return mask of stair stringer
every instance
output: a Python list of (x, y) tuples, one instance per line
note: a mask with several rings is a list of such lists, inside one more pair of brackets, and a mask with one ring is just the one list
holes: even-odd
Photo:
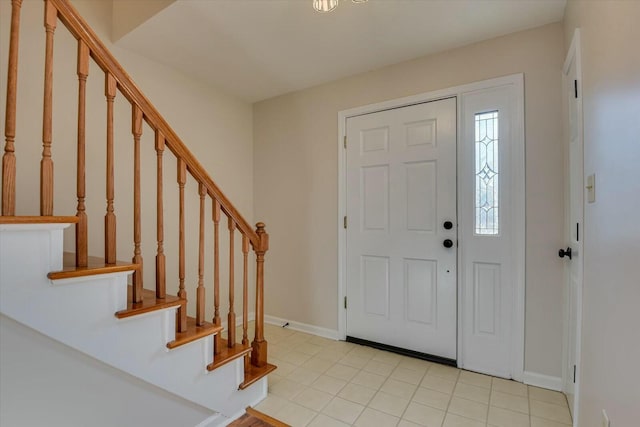
[(252, 406), (267, 396), (267, 377), (244, 390), (237, 389), (244, 378), (243, 358), (239, 358), (211, 372), (205, 368), (213, 359), (212, 335), (172, 350), (166, 349), (166, 344), (175, 338), (175, 308), (169, 308), (124, 319), (116, 319), (114, 313), (127, 307), (127, 277), (130, 271), (52, 281), (47, 278), (48, 272), (62, 269), (63, 231), (70, 224), (0, 224), (0, 312), (60, 342), (163, 389), (222, 414), (212, 425), (222, 425), (242, 414), (247, 406)]

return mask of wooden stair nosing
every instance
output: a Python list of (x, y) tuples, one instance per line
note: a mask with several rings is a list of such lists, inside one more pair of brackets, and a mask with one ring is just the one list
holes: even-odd
[(0, 224), (36, 224), (59, 223), (78, 223), (79, 220), (77, 216), (0, 216)]
[(113, 264), (106, 264), (103, 258), (97, 257), (88, 257), (88, 267), (77, 267), (75, 264), (75, 254), (71, 252), (65, 252), (63, 255), (63, 270), (48, 273), (47, 277), (51, 280), (55, 280), (80, 277), (85, 277), (94, 275), (112, 273), (130, 271), (135, 271), (140, 267), (139, 264), (118, 261)]
[(206, 322), (201, 326), (196, 326), (196, 319), (192, 317), (187, 317), (187, 331), (183, 332), (176, 332), (174, 340), (167, 343), (166, 348), (173, 349), (210, 335), (213, 335), (220, 332), (223, 328), (222, 326), (217, 326), (210, 322)]
[(244, 373), (244, 381), (240, 384), (239, 389), (243, 390), (247, 388), (259, 380), (272, 372), (277, 369), (277, 366), (268, 363), (262, 367), (257, 367), (253, 365), (250, 365), (250, 371)]
[(115, 315), (117, 318), (122, 319), (142, 314), (164, 309), (178, 307), (182, 304), (182, 301), (177, 297), (169, 295), (162, 299), (157, 298), (154, 290), (143, 289), (143, 301), (139, 303), (132, 303), (132, 292), (133, 288), (130, 284), (128, 287), (127, 309), (116, 312)]
[(214, 354), (214, 360), (212, 364), (207, 365), (207, 370), (212, 371), (226, 364), (251, 352), (253, 347), (249, 346), (245, 346), (240, 343), (236, 343), (232, 348), (228, 347), (227, 343), (228, 341), (224, 339), (220, 339), (220, 344), (222, 348), (221, 352), (217, 355)]

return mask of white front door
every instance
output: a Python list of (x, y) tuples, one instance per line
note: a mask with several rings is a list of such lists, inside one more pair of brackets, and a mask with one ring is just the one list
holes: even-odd
[(569, 183), (566, 201), (568, 207), (567, 244), (571, 251), (570, 257), (567, 253), (568, 249), (563, 248), (566, 265), (565, 305), (567, 324), (565, 349), (564, 390), (567, 395), (570, 408), (575, 419), (577, 415), (576, 411), (579, 362), (580, 334), (581, 322), (583, 258), (582, 254), (583, 238), (583, 153), (581, 95), (578, 88), (577, 37), (574, 41), (570, 50), (565, 68), (565, 97), (568, 116), (568, 125)]
[(451, 98), (347, 118), (346, 125), (347, 146), (346, 153), (346, 191), (347, 221), (346, 240), (347, 336), (450, 359), (456, 359), (457, 315), (457, 288), (456, 135), (456, 99)]

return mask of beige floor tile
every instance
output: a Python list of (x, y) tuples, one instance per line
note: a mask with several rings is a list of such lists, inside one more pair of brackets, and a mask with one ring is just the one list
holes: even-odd
[(332, 365), (333, 367), (334, 362), (324, 359), (317, 357), (313, 357), (307, 361), (302, 364), (301, 367), (321, 373), (326, 372)]
[(468, 371), (462, 370), (459, 377), (459, 381), (464, 383), (486, 388), (491, 388), (492, 377), (490, 376)]
[(351, 427), (350, 425), (343, 422), (327, 416), (323, 414), (318, 414), (308, 425), (308, 427)]
[(499, 378), (492, 378), (492, 389), (505, 393), (517, 395), (527, 397), (528, 393), (527, 386), (521, 383), (516, 382), (511, 380), (507, 380)]
[(296, 369), (285, 377), (288, 379), (299, 383), (307, 386), (313, 383), (320, 375), (320, 373), (301, 367)]
[(401, 419), (397, 427), (420, 427), (420, 425), (404, 419)]
[(289, 380), (285, 378), (280, 381), (272, 387), (270, 388), (269, 392), (280, 397), (287, 399), (292, 399), (303, 390), (305, 386), (299, 383)]
[(477, 420), (486, 423), (488, 406), (489, 405), (461, 398), (454, 395), (452, 398), (448, 408), (448, 412), (465, 417)]
[(403, 357), (400, 362), (398, 366), (400, 367), (409, 369), (425, 374), (430, 367), (431, 367), (432, 363), (424, 360), (413, 358), (407, 357)]
[(364, 409), (364, 406), (348, 401), (338, 397), (334, 397), (324, 409), (322, 412), (326, 415), (344, 422), (348, 424), (353, 424), (360, 415)]
[(394, 370), (389, 377), (391, 378), (405, 382), (411, 384), (418, 385), (422, 379), (424, 375), (422, 372), (398, 366)]
[(358, 355), (353, 352), (349, 353), (341, 359), (340, 358), (340, 363), (344, 365), (350, 366), (357, 369), (362, 369), (370, 360), (370, 358), (366, 358)]
[(400, 362), (402, 358), (400, 355), (384, 351), (380, 351), (374, 355), (373, 360), (379, 361), (388, 364), (395, 366), (397, 366)]
[(433, 390), (425, 388), (419, 387), (416, 391), (412, 399), (413, 401), (442, 410), (446, 410), (449, 404), (451, 398), (450, 394), (443, 393)]
[(336, 395), (347, 383), (346, 381), (325, 375), (321, 375), (311, 386), (312, 388), (329, 393), (329, 394)]
[(491, 398), (490, 405), (523, 413), (528, 414), (529, 412), (529, 400), (525, 397), (515, 395), (501, 392), (493, 390), (491, 394)]
[(318, 414), (316, 412), (292, 402), (288, 402), (283, 408), (276, 412), (275, 418), (294, 427), (304, 427)]
[(356, 384), (371, 388), (376, 390), (380, 388), (386, 379), (384, 376), (377, 375), (369, 372), (361, 371), (350, 381)]
[(374, 360), (370, 360), (363, 368), (363, 370), (369, 372), (374, 373), (379, 375), (388, 376), (393, 372), (395, 366)]
[(381, 386), (380, 391), (384, 392), (398, 397), (410, 399), (413, 395), (418, 386), (390, 378)]
[(268, 415), (273, 416), (276, 412), (284, 407), (288, 402), (288, 400), (277, 396), (272, 394), (270, 394), (256, 406), (256, 409)]
[(489, 404), (490, 389), (485, 388), (476, 386), (458, 381), (455, 387), (453, 394), (459, 397), (470, 400), (485, 404)]
[(373, 408), (394, 416), (398, 417), (402, 416), (404, 411), (407, 407), (409, 403), (409, 399), (397, 397), (383, 392), (378, 392), (373, 398), (369, 404), (369, 407)]
[(282, 355), (282, 360), (289, 363), (299, 366), (311, 358), (313, 356), (303, 353), (299, 352), (295, 350), (290, 350)]
[(324, 347), (325, 347), (339, 341), (335, 340), (318, 336), (313, 336), (308, 342), (312, 344), (318, 345)]
[(315, 355), (315, 357), (321, 358), (332, 362), (337, 362), (344, 357), (344, 354), (338, 351), (335, 351), (331, 349), (327, 348), (326, 348), (322, 350), (322, 351)]
[(563, 406), (568, 406), (567, 400), (564, 394), (560, 392), (545, 389), (536, 387), (529, 386), (529, 395), (530, 399), (532, 399), (544, 402), (551, 403)]
[(305, 407), (319, 412), (324, 408), (333, 397), (331, 394), (311, 388), (307, 388), (298, 394), (293, 400), (295, 402)]
[(489, 408), (488, 424), (492, 426), (501, 427), (530, 427), (529, 416), (525, 414), (501, 408), (493, 407)]
[(444, 365), (432, 364), (432, 365), (427, 372), (427, 375), (439, 377), (451, 381), (457, 381), (461, 370), (453, 367)]
[(335, 364), (326, 371), (325, 374), (326, 375), (347, 381), (349, 381), (358, 374), (359, 370), (350, 366), (344, 365), (339, 363)]
[(380, 352), (381, 351), (370, 347), (358, 345), (356, 345), (356, 347), (349, 353), (366, 359), (367, 359), (371, 360), (376, 354)]
[(376, 410), (371, 408), (365, 408), (361, 415), (355, 422), (354, 426), (359, 427), (396, 427), (400, 419), (398, 418)]
[(318, 414), (307, 427), (350, 427), (350, 425), (327, 416), (323, 414)]
[(306, 354), (313, 355), (315, 355), (324, 349), (321, 346), (307, 342), (305, 342), (300, 344), (296, 347), (296, 350)]
[(448, 380), (438, 377), (426, 375), (419, 386), (449, 394), (453, 392), (454, 387), (456, 383), (453, 381)]
[(269, 362), (277, 366), (277, 374), (284, 377), (290, 373), (297, 368), (297, 365), (290, 363), (278, 358), (273, 357), (273, 358), (269, 357)]
[(531, 399), (530, 402), (530, 409), (531, 415), (542, 418), (561, 423), (570, 424), (572, 421), (568, 407)]
[(338, 394), (338, 396), (344, 399), (363, 405), (367, 405), (376, 393), (376, 390), (352, 383), (348, 383)]
[(573, 424), (566, 424), (544, 419), (533, 416), (529, 419), (531, 420), (531, 427), (569, 427)]
[(402, 418), (404, 419), (422, 426), (435, 427), (441, 427), (446, 412), (414, 402), (411, 402), (404, 413)]
[(275, 384), (284, 378), (282, 376), (272, 372), (272, 373), (268, 375), (268, 385), (269, 387)]
[(487, 425), (483, 422), (482, 422), (464, 417), (455, 414), (447, 413), (442, 427), (484, 427)]

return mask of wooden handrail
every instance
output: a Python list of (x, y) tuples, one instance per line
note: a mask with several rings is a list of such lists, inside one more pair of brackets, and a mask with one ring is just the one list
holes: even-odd
[(57, 8), (60, 20), (77, 40), (81, 40), (88, 46), (92, 57), (104, 72), (113, 76), (117, 82), (119, 90), (131, 103), (136, 105), (142, 110), (145, 120), (154, 130), (159, 130), (165, 137), (166, 145), (173, 154), (184, 162), (189, 172), (197, 181), (205, 186), (209, 195), (220, 203), (222, 211), (234, 221), (241, 232), (249, 238), (254, 247), (260, 245), (260, 239), (252, 227), (237, 210), (208, 174), (204, 168), (158, 111), (144, 95), (124, 69), (104, 45), (68, 0), (49, 0)]

